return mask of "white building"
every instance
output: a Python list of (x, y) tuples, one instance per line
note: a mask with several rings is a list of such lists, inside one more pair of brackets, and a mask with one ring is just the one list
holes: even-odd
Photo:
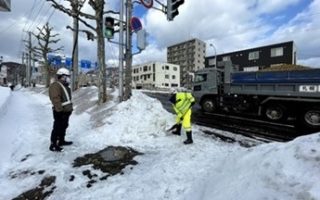
[(133, 88), (169, 88), (180, 87), (180, 65), (158, 62), (151, 62), (149, 63), (142, 64), (134, 66), (133, 65), (132, 72), (132, 84)]

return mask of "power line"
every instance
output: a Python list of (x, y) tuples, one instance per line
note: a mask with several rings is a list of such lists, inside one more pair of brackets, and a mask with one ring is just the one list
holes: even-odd
[(42, 10), (44, 5), (46, 1), (42, 1), (42, 3), (38, 12), (35, 17), (35, 18), (32, 22), (28, 29), (26, 30), (29, 31), (30, 31), (30, 30), (34, 24), (37, 20), (40, 14), (41, 10)]
[(0, 34), (5, 32), (9, 30), (11, 29), (9, 28), (11, 28), (19, 22), (17, 20), (16, 22), (11, 24), (0, 31)]
[[(28, 21), (28, 20), (31, 16), (33, 12), (33, 11), (35, 8), (37, 4), (36, 5), (37, 0), (34, 0), (33, 4), (29, 12), (29, 14), (27, 18), (25, 19), (27, 19), (25, 23), (21, 32), (21, 36), (18, 52), (18, 58), (20, 55), (20, 50), (22, 47), (22, 45), (24, 41), (23, 34), (24, 36), (24, 31), (27, 25)], [(26, 11), (25, 16), (27, 13)]]

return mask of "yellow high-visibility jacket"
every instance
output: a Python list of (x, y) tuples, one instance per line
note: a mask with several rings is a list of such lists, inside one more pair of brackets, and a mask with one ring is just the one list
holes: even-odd
[(183, 118), (183, 117), (195, 102), (195, 98), (193, 97), (191, 93), (187, 92), (178, 92), (170, 98), (170, 100), (173, 104), (173, 108), (178, 116), (179, 118)]

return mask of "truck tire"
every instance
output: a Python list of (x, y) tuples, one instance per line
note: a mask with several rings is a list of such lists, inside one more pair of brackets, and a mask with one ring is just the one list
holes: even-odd
[(212, 112), (216, 111), (216, 103), (212, 100), (214, 99), (206, 98), (202, 101), (201, 106), (202, 110), (205, 112)]
[(310, 107), (305, 109), (300, 113), (299, 118), (300, 123), (305, 127), (311, 129), (320, 129), (320, 108), (318, 107)]
[(266, 106), (264, 110), (264, 114), (267, 120), (275, 122), (278, 122), (283, 121), (287, 119), (286, 107), (280, 104), (274, 103), (273, 103), (266, 105)]

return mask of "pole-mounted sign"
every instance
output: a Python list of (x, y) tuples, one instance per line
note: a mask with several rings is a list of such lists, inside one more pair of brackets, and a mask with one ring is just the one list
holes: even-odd
[(151, 8), (153, 5), (153, 0), (140, 0), (143, 5), (147, 8)]
[(139, 18), (135, 17), (132, 17), (130, 21), (130, 26), (132, 31), (133, 30), (135, 32), (136, 32), (142, 29), (142, 24)]

